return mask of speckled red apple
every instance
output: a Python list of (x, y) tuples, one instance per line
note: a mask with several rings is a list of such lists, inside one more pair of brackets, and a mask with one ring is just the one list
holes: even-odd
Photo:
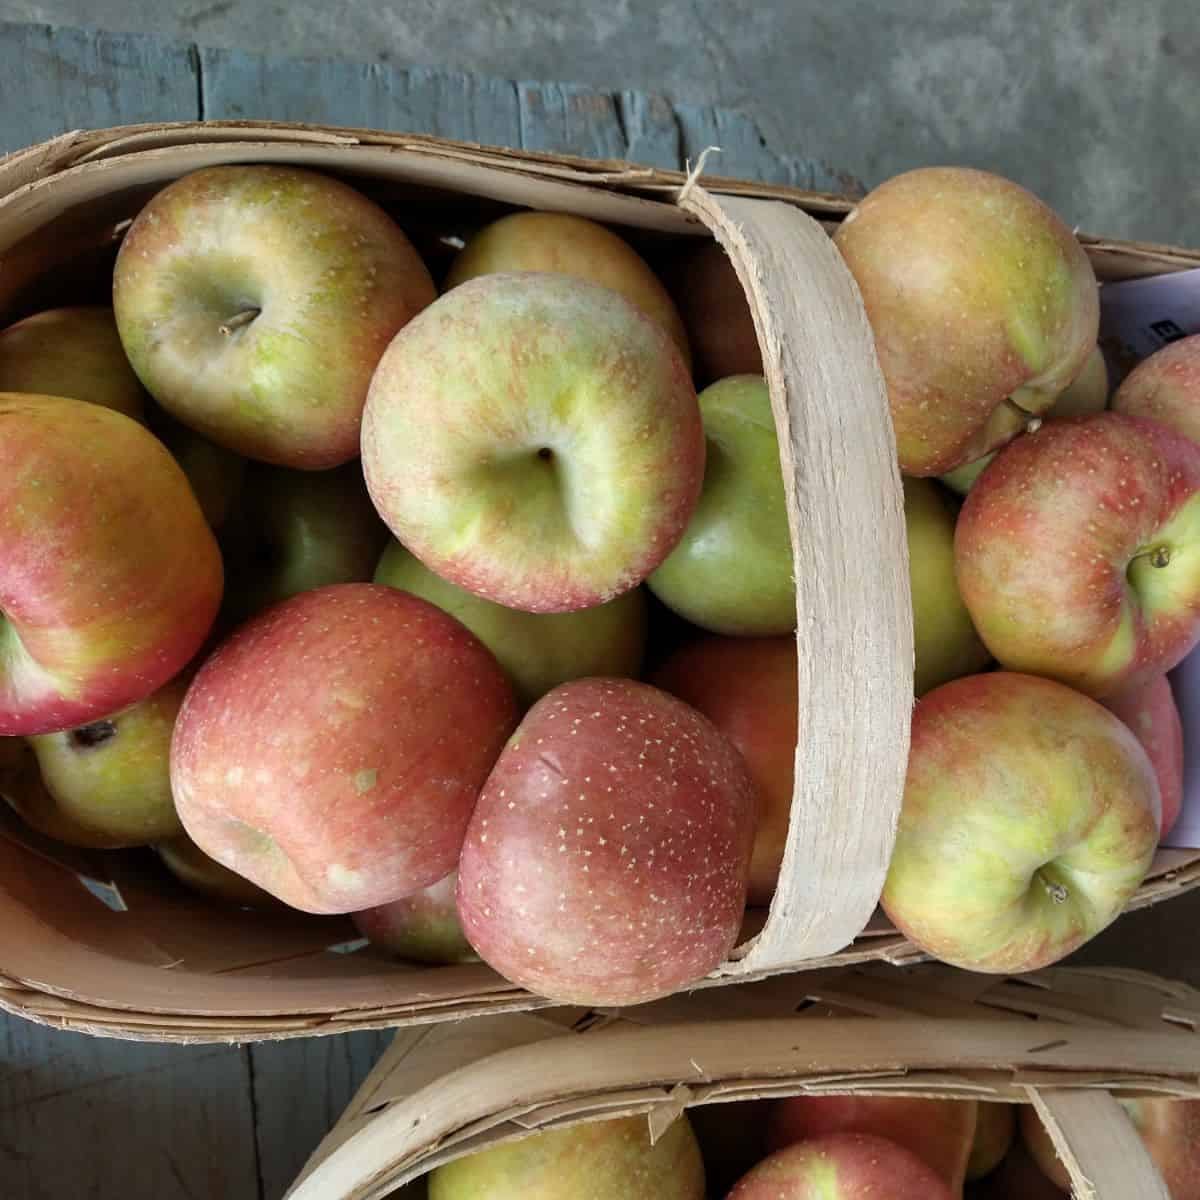
[(463, 626), (423, 600), (381, 585), (346, 583), (308, 591), (282, 602), (237, 630), (198, 671), (179, 713), (171, 748), (171, 782), (185, 829), (204, 852), (294, 907), (316, 913), (354, 912), (388, 902), (433, 883), (453, 869), (475, 799), (517, 717), (511, 687), (494, 658)]
[(447, 964), (474, 961), (477, 957), (462, 931), (456, 907), (457, 870), (419, 891), (382, 905), (352, 914), (353, 922), (361, 934), (377, 947), (407, 960), (433, 964)]
[(459, 866), (458, 906), (465, 933), (482, 958), (512, 981), (559, 1002), (594, 1005), (633, 1004), (666, 995), (703, 977), (726, 957), (735, 943), (744, 909), (755, 818), (754, 784), (738, 751), (705, 717), (679, 700), (649, 685), (620, 679), (592, 679), (563, 684), (532, 707), (495, 765), (471, 818)]
[(1170, 343), (1139, 363), (1121, 383), (1112, 399), (1111, 409), (1128, 415), (1149, 418), (1171, 427), (1200, 444), (1200, 335), (1193, 335)]
[(840, 226), (834, 239), (862, 292), (888, 391), (902, 472), (919, 476), (942, 474), (980, 457), (1014, 437), (1076, 377), (1097, 340), (1099, 316), (1098, 290), (1091, 264), (1068, 226), (1032, 193), (1001, 176), (965, 168), (931, 166), (896, 175), (870, 193)]

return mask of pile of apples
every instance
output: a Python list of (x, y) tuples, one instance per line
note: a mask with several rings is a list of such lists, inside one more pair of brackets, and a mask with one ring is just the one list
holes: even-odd
[[(35, 831), (77, 846), (153, 846), (180, 880), (236, 903), (350, 914), (377, 945), (418, 962), (486, 961), (512, 981), (560, 1002), (637, 1004), (694, 983), (730, 955), (750, 906), (771, 902), (786, 841), (798, 723), (795, 583), (775, 427), (750, 313), (731, 267), (714, 242), (678, 246), (659, 273), (614, 231), (570, 214), (516, 212), (472, 232), (439, 284), (394, 217), (345, 182), (304, 169), (246, 165), (202, 169), (163, 188), (132, 221), (114, 263), (112, 308), (62, 308), (32, 315), (0, 333), (0, 789)], [(847, 219), (835, 238), (866, 302), (890, 401), (904, 486), (915, 615), (917, 704), (901, 827), (882, 903), (895, 924), (932, 955), (978, 970), (1016, 972), (1053, 962), (1112, 921), (1140, 882), (1181, 798), (1181, 739), (1165, 674), (1200, 638), (1200, 399), (1197, 382), (1150, 359), (1107, 406), (1095, 276), (1069, 228), (1026, 190), (983, 171), (916, 170), (880, 186)]]
[[(965, 1200), (1064, 1200), (1071, 1192), (1070, 1177), (1032, 1105), (896, 1096), (804, 1095), (772, 1101), (742, 1101), (690, 1108), (652, 1146), (645, 1116), (630, 1116), (545, 1131), (472, 1154), (435, 1169), (427, 1179), (428, 1200), (573, 1200), (614, 1197), (636, 1200)], [(1174, 1200), (1192, 1200), (1200, 1186), (1200, 1101), (1147, 1098), (1121, 1101)]]

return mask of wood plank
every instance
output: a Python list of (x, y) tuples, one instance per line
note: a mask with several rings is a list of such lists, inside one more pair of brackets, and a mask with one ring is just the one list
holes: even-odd
[(635, 163), (670, 169), (681, 167), (683, 160), (680, 125), (674, 109), (665, 96), (632, 91), (622, 91), (618, 97), (619, 110), (626, 137), (626, 156)]
[(595, 91), (581, 85), (522, 81), (516, 84), (520, 115), (520, 147), (527, 150), (552, 153), (566, 153), (600, 159), (625, 158), (626, 142), (613, 95)]
[(0, 1013), (0, 1194), (7, 1200), (60, 1200), (67, 1197), (132, 1200), (260, 1200), (246, 1052), (238, 1047), (180, 1046), (119, 1042), (49, 1029)]
[(393, 1038), (391, 1031), (370, 1031), (316, 1038), (264, 1043), (249, 1047), (260, 1171), (264, 1200), (276, 1200), (294, 1182), (309, 1155), (341, 1115), (357, 1089)]
[(197, 63), (191, 46), (136, 34), (92, 33), (78, 29), (0, 22), (0, 78), (3, 82), (5, 103), (0, 106), (0, 154), (19, 149), (72, 129), (109, 126), (148, 121), (195, 120), (199, 112)]

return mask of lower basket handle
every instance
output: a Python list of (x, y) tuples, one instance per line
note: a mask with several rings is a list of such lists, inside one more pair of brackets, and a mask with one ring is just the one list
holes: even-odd
[(860, 934), (878, 903), (892, 850), (903, 791), (913, 699), (913, 629), (902, 489), (886, 392), (863, 302), (853, 278), (823, 227), (796, 207), (778, 202), (723, 195), (691, 186), (678, 202), (703, 222), (727, 251), (744, 289), (755, 322), (778, 432), (793, 550), (798, 615), (799, 731), (790, 826), (782, 870), (768, 921), (743, 958), (721, 969), (731, 975), (786, 969), (838, 951)]
[(1132, 1122), (1117, 1101), (1106, 1091), (1045, 1089), (1029, 1088), (1030, 1097), (1072, 1181), (1073, 1197), (1080, 1200), (1170, 1200), (1170, 1195), (1162, 1178)]

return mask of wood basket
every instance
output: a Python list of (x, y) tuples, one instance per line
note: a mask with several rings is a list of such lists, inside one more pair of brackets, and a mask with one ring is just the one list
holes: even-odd
[[(46, 306), (103, 294), (123, 224), (162, 185), (196, 168), (221, 163), (290, 163), (337, 173), (380, 200), (407, 228), (526, 207), (568, 211), (616, 225), (645, 249), (668, 239), (716, 237), (729, 253), (751, 304), (780, 438), (797, 586), (800, 728), (790, 829), (780, 882), (768, 914), (705, 985), (867, 960), (912, 961), (920, 953), (876, 913), (901, 803), (912, 701), (913, 645), (902, 493), (884, 387), (861, 299), (827, 232), (851, 207), (838, 197), (705, 176), (703, 187), (674, 172), (367, 131), (262, 124), (186, 123), (68, 134), (0, 161), (0, 321)], [(353, 932), (345, 920), (231, 911), (187, 895), (151, 866), (121, 856), (73, 853), (31, 836), (14, 819), (0, 817), (0, 1006), (40, 1021), (100, 1034), (179, 1041), (237, 1041), (395, 1025), (545, 1005), (481, 965), (419, 969), (344, 949)], [(1185, 250), (1083, 239), (1102, 279), (1129, 278), (1196, 266), (1200, 257)], [(1200, 852), (1163, 851), (1132, 906), (1170, 897), (1200, 880)]]
[(972, 976), (928, 963), (901, 969), (878, 965), (820, 971), (717, 993), (705, 992), (611, 1013), (575, 1009), (490, 1017), (464, 1025), (401, 1030), (308, 1163), (287, 1200), (378, 1200), (452, 1159), (538, 1130), (601, 1118), (646, 1112), (653, 1138), (691, 1106), (801, 1094), (899, 1094), (1035, 1104), (1075, 1182), (1075, 1196), (1100, 1200), (1166, 1200), (1168, 1194), (1132, 1125), (1112, 1096), (1152, 1094), (1200, 1098), (1200, 992), (1133, 972), (1054, 968), (1019, 978)]

